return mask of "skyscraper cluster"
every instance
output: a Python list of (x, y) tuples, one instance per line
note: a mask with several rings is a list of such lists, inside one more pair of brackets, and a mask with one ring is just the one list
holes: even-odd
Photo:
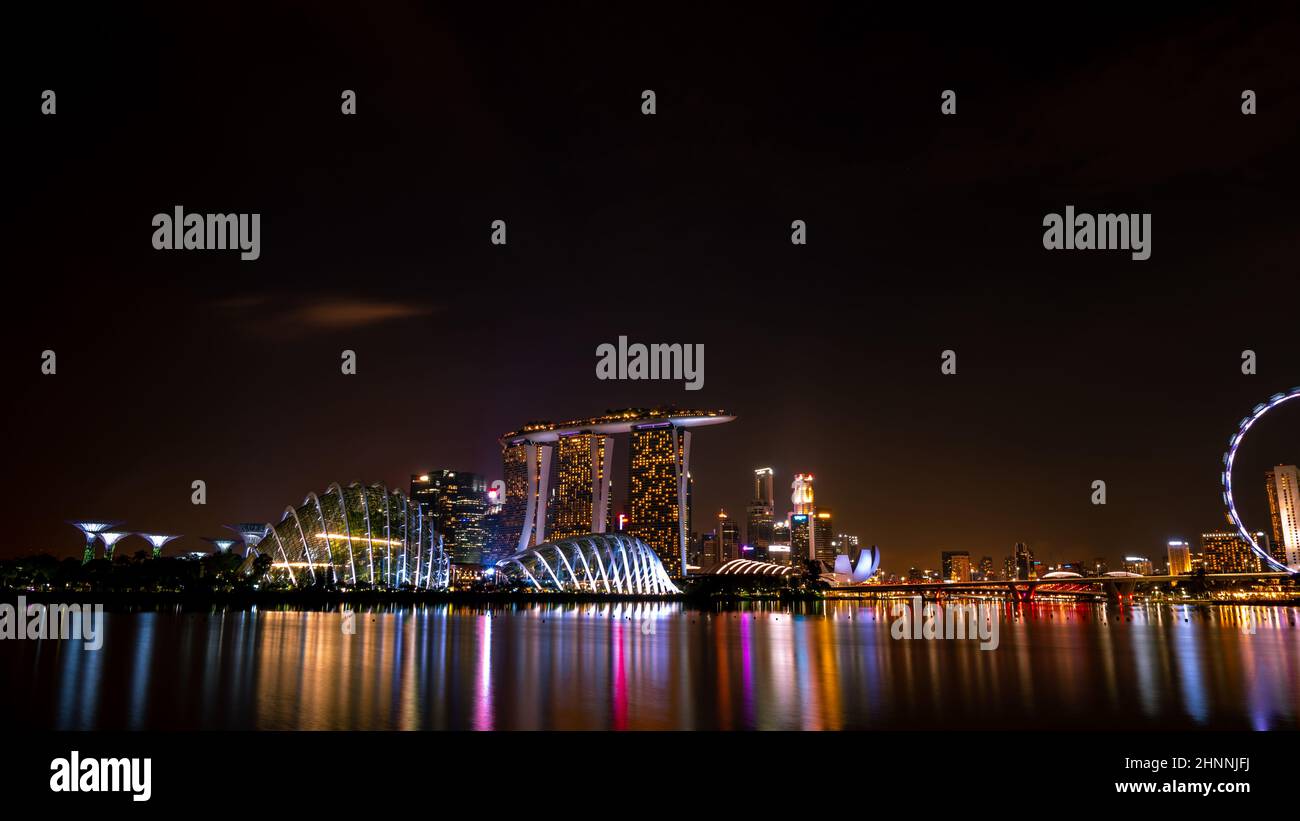
[[(817, 503), (813, 473), (793, 473), (789, 508), (779, 512), (774, 467), (752, 469), (752, 494), (741, 519), (724, 509), (709, 517), (712, 529), (701, 534), (692, 530), (690, 454), (693, 428), (732, 420), (724, 411), (688, 411), (666, 408), (611, 411), (600, 417), (556, 423), (531, 423), (501, 439), (504, 480), (491, 493), (483, 476), (464, 471), (432, 470), (411, 477), (411, 499), (421, 506), (442, 535), (454, 564), (486, 566), (537, 544), (623, 529), (650, 545), (671, 576), (709, 570), (735, 558), (800, 566), (812, 561), (830, 569), (841, 555), (856, 563), (862, 548), (856, 535), (835, 532), (833, 510)], [(943, 550), (938, 578), (960, 582), (982, 579), (1032, 580), (1053, 569), (1100, 576), (1108, 571), (1106, 560), (1068, 562), (1046, 569), (1028, 542), (1017, 542), (998, 573), (989, 555), (976, 560), (965, 550)], [(1256, 542), (1278, 561), (1300, 569), (1300, 478), (1295, 465), (1277, 465), (1266, 473), (1271, 533), (1257, 533)], [(1168, 541), (1166, 572), (1175, 575), (1197, 572), (1253, 572), (1264, 569), (1247, 541), (1231, 530), (1203, 532), (1198, 550), (1182, 538)], [(615, 446), (620, 434), (628, 434), (625, 511), (614, 512), (612, 488)], [(1155, 569), (1151, 560), (1135, 555), (1122, 562), (1126, 571), (1150, 574)]]
[(461, 565), (477, 565), (485, 562), (488, 543), (488, 532), (485, 520), (489, 512), (488, 487), (483, 476), (471, 472), (437, 469), (411, 476), (410, 498), (441, 536), (453, 563)]
[(743, 534), (739, 522), (724, 509), (718, 514), (716, 527), (710, 532), (690, 535), (689, 564), (705, 572), (735, 558), (799, 567), (812, 561), (828, 573), (834, 568), (838, 557), (843, 556), (855, 567), (863, 550), (858, 536), (835, 532), (833, 510), (817, 503), (814, 488), (815, 476), (809, 472), (792, 474), (790, 506), (780, 514), (775, 492), (776, 472), (771, 466), (753, 469), (753, 495), (747, 507)]

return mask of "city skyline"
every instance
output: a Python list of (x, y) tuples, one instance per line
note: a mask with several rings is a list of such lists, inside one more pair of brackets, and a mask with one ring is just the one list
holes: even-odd
[[(1066, 40), (1028, 44), (1004, 31), (976, 46), (956, 30), (890, 37), (849, 11), (778, 24), (793, 39), (777, 60), (753, 66), (739, 45), (692, 39), (669, 58), (649, 29), (633, 25), (614, 40), (564, 34), (544, 45), (532, 39), (544, 16), (535, 11), (447, 26), (419, 16), (393, 28), (390, 11), (373, 11), (375, 23), (398, 39), (383, 66), (349, 48), (343, 30), (264, 18), (266, 43), (311, 39), (332, 54), (328, 76), (289, 70), (264, 48), (223, 72), (223, 82), (277, 93), (241, 95), (239, 117), (219, 117), (186, 89), (225, 53), (215, 40), (162, 41), (148, 54), (121, 54), (100, 31), (71, 32), (12, 74), (25, 89), (62, 85), (57, 117), (19, 117), (10, 131), (23, 157), (14, 186), (31, 194), (14, 216), (14, 266), (40, 284), (4, 326), (7, 462), (15, 481), (41, 492), (6, 495), (0, 509), (10, 525), (0, 555), (76, 551), (79, 537), (60, 523), (82, 515), (123, 517), (134, 527), (186, 534), (172, 549), (196, 546), (230, 522), (274, 520), (285, 500), (344, 476), (404, 488), (412, 472), (439, 465), (495, 477), (498, 436), (522, 420), (664, 404), (731, 408), (739, 420), (712, 432), (692, 461), (696, 510), (745, 516), (753, 468), (815, 473), (839, 529), (886, 548), (886, 564), (923, 563), (944, 548), (997, 556), (1022, 539), (1050, 558), (1157, 551), (1168, 539), (1220, 526), (1218, 459), (1235, 422), (1262, 398), (1297, 383), (1293, 122), (1300, 121), (1300, 98), (1287, 91), (1295, 20), (1261, 14), (1254, 38), (1213, 38), (1214, 21), (1193, 12), (1176, 21), (1145, 19), (1105, 50), (1077, 26)], [(1156, 241), (1149, 260), (1044, 250), (1042, 217), (1066, 208), (1150, 212)], [(237, 210), (261, 213), (261, 256), (154, 250), (150, 217), (181, 205), (195, 213)], [(679, 383), (597, 379), (598, 346), (618, 338), (704, 345), (706, 377), (698, 391)], [(1291, 465), (1300, 410), (1284, 408), (1253, 432), (1237, 469), (1254, 478), (1278, 461)], [(1250, 526), (1269, 530), (1267, 500), (1253, 478), (1240, 496)], [(1175, 37), (1184, 47), (1151, 62), (1143, 41)], [(66, 203), (96, 215), (68, 242)], [(1247, 82), (1260, 94), (1260, 115), (1242, 117), (1239, 96)], [(358, 90), (359, 115), (340, 119), (339, 88)], [(955, 87), (962, 101), (954, 118), (939, 113), (940, 91)], [(658, 88), (658, 113), (640, 115), (640, 92)], [(1091, 481), (1109, 483), (1105, 508), (1089, 504)], [(191, 505), (192, 481), (207, 482), (208, 505)], [(998, 55), (1014, 51), (1037, 66), (1024, 73)], [(493, 246), (490, 225), (507, 221), (509, 244)], [(58, 353), (58, 375), (40, 373), (45, 349)], [(341, 351), (356, 353), (356, 375), (339, 374)], [(139, 134), (177, 131), (186, 141), (141, 141)], [(790, 244), (792, 221), (806, 222), (807, 245)], [(478, 24), (496, 33), (454, 48)], [(956, 352), (957, 373), (940, 373), (943, 351)], [(1188, 80), (1187, 65), (1226, 67)], [(1255, 374), (1241, 372), (1244, 350), (1257, 355)]]
[[(533, 423), (500, 438), (506, 496), (489, 503), (487, 479), (476, 473), (446, 469), (428, 470), (411, 475), (411, 502), (433, 511), (430, 521), (447, 540), (448, 558), (453, 562), (488, 565), (512, 553), (504, 545), (527, 546), (589, 534), (621, 532), (629, 517), (613, 508), (613, 436), (592, 434), (599, 421), (609, 433), (636, 433), (639, 423), (652, 422), (673, 415), (705, 419), (708, 414), (720, 417), (705, 424), (735, 419), (721, 410), (705, 413), (672, 409), (610, 411), (600, 417), (564, 423)], [(739, 555), (742, 548), (755, 547), (750, 531), (756, 525), (771, 533), (767, 519), (781, 506), (773, 500), (776, 471), (770, 467), (753, 469), (755, 497), (749, 505), (750, 517), (745, 530), (723, 509), (718, 512), (716, 528), (685, 531), (683, 550), (701, 550), (701, 540), (716, 539), (708, 548), (710, 560), (697, 570), (708, 570), (708, 565), (753, 555)], [(855, 559), (861, 540), (857, 534), (837, 534), (834, 538), (822, 537), (829, 548), (820, 549), (809, 539), (819, 506), (813, 503), (814, 474), (794, 473), (796, 490), (781, 525), (787, 528), (786, 544), (793, 547), (791, 558), (760, 555), (759, 559), (787, 563), (804, 553), (830, 564), (841, 553)], [(1286, 562), (1284, 527), (1294, 527), (1295, 505), (1293, 487), (1296, 466), (1277, 464), (1264, 472), (1272, 532), (1252, 530), (1265, 550), (1277, 560)], [(1051, 557), (1051, 562), (1035, 556), (1031, 542), (1017, 541), (1005, 556), (1005, 566), (1017, 565), (1016, 575), (1022, 579), (1037, 571), (1030, 567), (1074, 569), (1082, 562), (1109, 561), (1116, 557), (1101, 553), (1088, 556)], [(1202, 555), (1210, 556), (1204, 542), (1212, 537), (1231, 544), (1251, 560), (1234, 558), (1213, 568), (1220, 573), (1267, 567), (1247, 565), (1256, 558), (1248, 545), (1231, 530), (1201, 533), (1202, 547), (1190, 564), (1198, 564)], [(948, 556), (964, 556), (963, 581), (969, 581), (973, 572), (991, 579), (993, 575), (980, 569), (984, 563), (992, 564), (993, 556), (986, 556), (978, 567), (970, 550), (940, 549), (939, 578), (952, 578)], [(204, 536), (199, 538), (224, 550), (238, 543), (252, 549), (271, 528), (269, 524), (226, 525), (242, 536), (236, 541)], [(481, 527), (481, 519), (492, 509), (508, 508), (514, 503), (521, 511), (530, 495), (533, 499), (528, 521), (494, 521), (492, 527)], [(109, 535), (114, 543), (131, 535), (147, 539), (157, 557), (165, 544), (183, 536), (157, 536), (119, 526)], [(84, 557), (90, 557), (95, 548), (95, 536), (110, 528), (111, 522), (71, 521), (85, 535)], [(467, 503), (477, 510), (472, 541), (456, 538), (456, 513), (465, 511)], [(534, 476), (531, 487), (510, 491), (512, 461), (529, 466), (522, 474)], [(537, 451), (540, 442), (551, 442), (563, 453), (567, 444), (575, 455), (550, 462), (550, 444)], [(1187, 553), (1187, 541), (1167, 541), (1167, 566), (1173, 567), (1175, 545)], [(590, 527), (556, 525), (577, 515), (589, 517)], [(1146, 550), (1141, 557), (1123, 556), (1123, 562), (1150, 561), (1145, 554), (1161, 555), (1157, 550)], [(903, 565), (887, 564), (889, 576), (904, 577)], [(553, 478), (556, 484), (545, 502), (539, 499)], [(929, 567), (928, 561), (908, 564), (912, 572)], [(692, 512), (689, 501), (680, 526), (686, 527)], [(543, 539), (537, 539), (537, 529), (540, 523), (550, 523), (550, 532), (542, 528)], [(534, 447), (531, 463), (518, 446)], [(630, 495), (636, 482), (633, 472), (628, 472)], [(823, 529), (828, 535), (837, 529), (827, 520)], [(643, 426), (652, 430), (666, 427), (663, 422)], [(631, 526), (628, 535), (647, 535)], [(610, 421), (619, 414), (632, 421)], [(1020, 562), (1022, 547), (1030, 558)], [(499, 539), (495, 553), (491, 548), (493, 538)], [(670, 556), (664, 566), (674, 567)], [(688, 426), (699, 423), (688, 418)], [(829, 511), (820, 515), (829, 520)]]

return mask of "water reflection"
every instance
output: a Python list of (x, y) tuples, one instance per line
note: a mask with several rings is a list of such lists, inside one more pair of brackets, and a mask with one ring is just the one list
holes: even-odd
[(889, 603), (831, 602), (797, 608), (761, 603), (730, 610), (699, 610), (660, 602), (492, 607), (445, 605), (371, 610), (357, 614), (355, 635), (344, 634), (339, 613), (268, 610), (107, 614), (103, 650), (85, 653), (77, 642), (0, 641), (4, 695), (27, 707), (14, 719), (19, 726), (67, 729), (718, 729), (1214, 727), (1267, 729), (1300, 727), (1300, 637), (1295, 608), (1158, 606), (1121, 608), (1052, 602), (1003, 607), (998, 650), (983, 651), (977, 641), (894, 640)]

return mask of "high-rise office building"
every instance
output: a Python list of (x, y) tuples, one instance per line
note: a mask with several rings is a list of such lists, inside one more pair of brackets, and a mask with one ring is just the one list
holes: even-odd
[(814, 558), (833, 564), (836, 556), (836, 548), (834, 534), (833, 515), (830, 509), (818, 508), (812, 519), (813, 524)]
[(514, 544), (508, 544), (508, 536), (506, 536), (501, 507), (493, 508), (489, 505), (489, 512), (483, 517), (482, 522), (485, 544), (483, 558), (483, 564), (490, 567), (513, 552)]
[(791, 499), (794, 509), (788, 518), (790, 531), (791, 563), (798, 566), (811, 559), (819, 560), (833, 564), (835, 555), (833, 515), (830, 509), (816, 507), (813, 486), (814, 475), (796, 474), (791, 485), (792, 493)]
[(1027, 543), (1016, 543), (1014, 550), (1015, 572), (1014, 580), (1031, 580), (1035, 578), (1035, 561), (1033, 551)]
[(994, 579), (994, 562), (992, 556), (985, 556), (981, 558), (979, 565), (979, 573), (981, 580), (989, 581)]
[(941, 551), (941, 558), (942, 576), (945, 581), (967, 582), (971, 581), (971, 565), (969, 551)]
[(718, 546), (719, 542), (717, 532), (704, 534), (701, 539), (700, 558), (698, 565), (702, 570), (706, 572), (720, 563)]
[(1183, 540), (1170, 540), (1167, 545), (1168, 565), (1168, 575), (1180, 575), (1192, 573), (1191, 554), (1191, 547), (1189, 543)]
[(1124, 556), (1122, 565), (1124, 572), (1145, 576), (1152, 575), (1153, 565), (1149, 558), (1141, 556)]
[(487, 500), (486, 512), (481, 522), (484, 533), (485, 541), (483, 564), (490, 567), (513, 552), (515, 545), (505, 531), (502, 512), (505, 498), (505, 480), (496, 480), (489, 484), (486, 496)]
[(811, 516), (806, 513), (792, 513), (789, 518), (790, 547), (791, 565), (803, 568), (810, 559), (815, 558), (812, 545), (813, 529), (810, 523)]
[(778, 520), (773, 522), (773, 538), (768, 547), (768, 560), (774, 563), (789, 566), (792, 562), (792, 542), (790, 524), (789, 520)]
[(753, 499), (770, 507), (774, 506), (774, 470), (769, 467), (754, 469), (755, 491)]
[(484, 562), (487, 546), (488, 532), (484, 521), (488, 510), (486, 479), (480, 475), (461, 471), (457, 476), (452, 515), (455, 538), (451, 551), (452, 563), (479, 565)]
[(740, 557), (740, 536), (738, 524), (728, 516), (724, 509), (718, 513), (718, 542), (720, 554), (720, 562), (726, 562)]
[[(1203, 556), (1203, 566), (1207, 573), (1225, 573), (1256, 572), (1260, 570), (1261, 561), (1251, 548), (1248, 542), (1233, 530), (1201, 533), (1201, 544)], [(1262, 532), (1255, 534), (1256, 540), (1267, 539), (1266, 534)]]
[(1278, 465), (1266, 472), (1266, 482), (1272, 528), (1272, 557), (1294, 570), (1300, 570), (1300, 474), (1295, 465)]
[(613, 448), (613, 437), (583, 432), (559, 437), (556, 446), (556, 459), (557, 467), (554, 526), (548, 537), (555, 540), (608, 531), (612, 500), (610, 491)]
[(768, 547), (773, 543), (774, 531), (774, 508), (773, 485), (774, 472), (772, 468), (761, 468), (754, 471), (755, 485), (754, 497), (747, 508), (746, 541), (753, 549), (753, 554), (750, 558), (761, 561), (769, 560)]

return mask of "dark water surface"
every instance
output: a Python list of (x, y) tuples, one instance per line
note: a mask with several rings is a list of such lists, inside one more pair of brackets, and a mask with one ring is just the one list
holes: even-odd
[(674, 602), (484, 607), (444, 604), (357, 613), (354, 634), (345, 634), (339, 612), (242, 610), (106, 613), (103, 649), (87, 653), (76, 641), (0, 640), (0, 686), (10, 727), (69, 729), (513, 729), (1181, 728), (1296, 729), (1300, 724), (1300, 615), (1297, 608), (1154, 606), (1126, 607), (1040, 603), (1023, 609), (1003, 608), (997, 650), (981, 650), (974, 640), (921, 641), (892, 639), (888, 603), (836, 602), (805, 606), (757, 605), (730, 611), (700, 611)]

